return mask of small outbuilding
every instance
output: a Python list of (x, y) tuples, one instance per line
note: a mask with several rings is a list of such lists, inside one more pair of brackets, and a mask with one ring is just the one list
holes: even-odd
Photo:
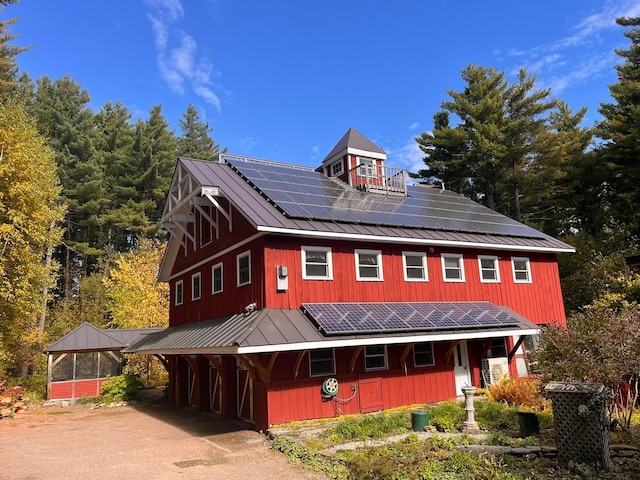
[(100, 329), (88, 323), (84, 322), (74, 330), (70, 332), (49, 347), (46, 351), (48, 358), (47, 381), (47, 399), (52, 400), (64, 400), (80, 398), (84, 396), (96, 396), (100, 394), (102, 385), (108, 378), (121, 374), (122, 362), (122, 349), (130, 345), (145, 335), (158, 332), (163, 328), (123, 329)]

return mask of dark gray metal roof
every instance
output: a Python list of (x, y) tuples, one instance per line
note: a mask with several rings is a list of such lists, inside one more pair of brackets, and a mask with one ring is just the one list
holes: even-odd
[(114, 329), (108, 330), (100, 329), (87, 322), (85, 322), (61, 338), (46, 349), (46, 353), (78, 352), (81, 351), (111, 351), (120, 350), (133, 342), (142, 336), (152, 333), (156, 333), (163, 330), (162, 328), (132, 329)]
[[(301, 310), (289, 309), (264, 309), (245, 314), (237, 314), (200, 322), (196, 322), (170, 327), (158, 333), (146, 336), (127, 348), (122, 353), (172, 354), (257, 353), (374, 344), (384, 344), (405, 343), (415, 341), (442, 341), (456, 339), (486, 338), (498, 336), (529, 335), (538, 333), (539, 327), (506, 307), (498, 307), (514, 319), (509, 325), (493, 325), (489, 327), (470, 326), (419, 330), (407, 332), (372, 332), (325, 336)], [(439, 305), (446, 307), (446, 302)]]
[(352, 127), (351, 127), (339, 141), (325, 158), (323, 161), (327, 160), (340, 153), (349, 149), (354, 149), (372, 152), (379, 154), (385, 154), (384, 150), (383, 150), (368, 139), (358, 131)]
[[(227, 164), (216, 163), (182, 158), (180, 160), (201, 186), (218, 186), (229, 200), (258, 229), (264, 231), (275, 230), (305, 233), (321, 236), (323, 234), (359, 237), (376, 237), (385, 238), (389, 241), (429, 242), (445, 244), (458, 243), (460, 247), (470, 244), (477, 246), (526, 247), (532, 250), (564, 252), (574, 252), (574, 247), (528, 227), (523, 228), (536, 233), (529, 236), (514, 236), (501, 233), (483, 233), (441, 229), (419, 228), (330, 221), (313, 219), (289, 218)], [(413, 186), (414, 189), (427, 189), (428, 187)], [(452, 192), (447, 192), (447, 195), (462, 197)], [(397, 198), (391, 196), (390, 202), (398, 202)], [(508, 218), (494, 212), (499, 218)], [(368, 193), (380, 197), (388, 197), (373, 193)]]

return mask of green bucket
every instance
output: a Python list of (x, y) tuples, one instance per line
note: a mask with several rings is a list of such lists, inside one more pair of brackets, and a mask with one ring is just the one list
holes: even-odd
[(412, 425), (412, 429), (417, 432), (418, 431), (424, 431), (424, 429), (429, 423), (429, 414), (424, 411), (414, 411), (411, 415)]

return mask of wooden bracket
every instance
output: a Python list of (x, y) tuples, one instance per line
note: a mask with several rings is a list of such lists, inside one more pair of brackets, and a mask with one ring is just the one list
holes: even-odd
[(508, 354), (508, 361), (511, 362), (512, 358), (513, 358), (517, 350), (523, 342), (525, 338), (525, 336), (520, 336), (515, 344)]
[(224, 377), (224, 370), (222, 365), (219, 359), (213, 355), (207, 354), (203, 356), (208, 359), (215, 368), (220, 377)]
[(299, 368), (304, 357), (308, 350), (304, 350), (300, 351), (295, 362), (293, 370), (293, 378), (297, 380), (299, 373)]
[(350, 361), (350, 373), (353, 373), (355, 369), (355, 365), (358, 357), (363, 350), (364, 350), (364, 346), (358, 346), (355, 351)]
[(409, 353), (412, 349), (414, 347), (414, 343), (409, 343), (405, 348), (400, 358), (400, 365), (402, 366), (406, 365), (406, 357), (407, 359)]
[(160, 354), (154, 354), (154, 358), (155, 356), (162, 364), (167, 372), (169, 372), (169, 363), (167, 359), (163, 356)]
[(455, 349), (460, 342), (460, 340), (456, 340), (458, 341), (452, 341), (451, 345), (447, 350), (445, 354), (445, 358), (446, 364), (450, 364), (452, 356)]

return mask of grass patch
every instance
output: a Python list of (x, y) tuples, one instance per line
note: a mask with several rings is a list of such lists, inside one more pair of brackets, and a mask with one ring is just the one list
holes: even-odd
[(383, 414), (369, 415), (347, 418), (338, 424), (326, 430), (322, 435), (323, 438), (327, 439), (333, 444), (338, 444), (361, 440), (376, 439), (407, 432), (410, 428), (410, 420), (407, 415), (399, 414)]

